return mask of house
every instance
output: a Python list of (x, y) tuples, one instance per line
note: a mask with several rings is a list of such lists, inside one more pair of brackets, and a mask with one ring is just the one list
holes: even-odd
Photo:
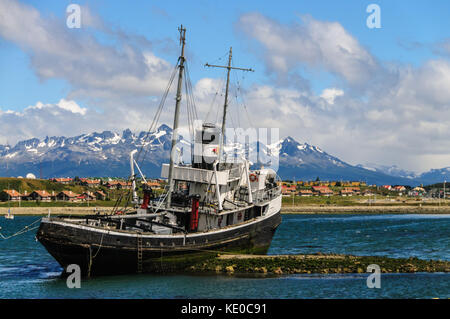
[(73, 179), (71, 178), (55, 178), (51, 179), (51, 181), (63, 184), (69, 184), (73, 182)]
[(131, 182), (119, 181), (110, 181), (105, 184), (105, 186), (109, 189), (130, 189), (132, 188), (132, 184)]
[(340, 193), (341, 196), (350, 196), (354, 195), (354, 193), (352, 189), (345, 188), (341, 190)]
[(108, 188), (109, 189), (118, 189), (119, 182), (117, 181), (109, 181), (105, 183), (104, 186)]
[[(340, 193), (342, 194), (346, 194), (347, 196), (356, 195), (360, 195), (361, 193), (360, 188), (358, 187), (346, 187), (342, 189)], [(344, 191), (343, 193), (341, 192)]]
[(27, 196), (28, 201), (29, 200), (33, 200), (46, 202), (50, 202), (51, 200), (51, 194), (44, 190), (36, 190), (32, 192)]
[(119, 182), (120, 186), (120, 189), (131, 189), (132, 187), (132, 183), (130, 182), (121, 181)]
[(313, 196), (313, 192), (310, 190), (300, 190), (298, 193), (299, 196)]
[(283, 184), (281, 188), (282, 192), (282, 195), (291, 195), (291, 194), (296, 192), (296, 185), (287, 185)]
[(28, 193), (25, 189), (21, 195), (21, 199), (24, 200), (28, 200), (29, 193), (28, 195)]
[(148, 186), (153, 189), (159, 189), (161, 188), (161, 184), (157, 181), (149, 181), (147, 182), (147, 186)]
[(398, 186), (394, 186), (392, 190), (395, 191), (399, 192), (403, 192), (406, 191), (406, 187), (400, 185)]
[(92, 179), (82, 178), (81, 181), (81, 185), (94, 188), (100, 186), (100, 180), (98, 179)]
[(382, 188), (389, 190), (393, 189), (392, 188), (392, 186), (390, 185), (383, 185)]
[(312, 193), (313, 191), (314, 195), (325, 196), (329, 196), (334, 194), (333, 191), (326, 186), (312, 186)]
[(3, 190), (0, 194), (0, 199), (3, 201), (20, 201), (22, 196), (22, 194), (21, 194), (15, 190)]
[(71, 191), (61, 191), (61, 192), (57, 194), (56, 198), (60, 201), (70, 201), (72, 202), (79, 201), (81, 200), (77, 197), (81, 195), (75, 193)]
[(101, 191), (96, 191), (92, 194), (96, 197), (97, 200), (106, 200), (106, 195)]
[(89, 192), (86, 192), (82, 193), (79, 197), (79, 199), (86, 201), (95, 201), (96, 199), (96, 197), (94, 193), (87, 191)]

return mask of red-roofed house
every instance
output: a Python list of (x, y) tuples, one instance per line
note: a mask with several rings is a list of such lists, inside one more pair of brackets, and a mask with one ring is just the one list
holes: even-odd
[(110, 189), (131, 189), (132, 185), (132, 183), (131, 182), (117, 181), (110, 181), (105, 184), (106, 187)]
[(92, 179), (82, 178), (81, 181), (81, 185), (82, 185), (90, 187), (98, 187), (100, 184), (100, 180), (98, 179)]
[(298, 193), (299, 196), (312, 196), (313, 194), (314, 193), (310, 190), (300, 190)]
[(314, 194), (315, 195), (326, 196), (330, 196), (334, 194), (333, 191), (326, 186), (312, 186), (312, 191)]
[(69, 184), (74, 180), (71, 178), (52, 178), (54, 179), (50, 179), (54, 182), (60, 183), (63, 184)]
[(361, 193), (360, 188), (358, 187), (344, 187), (340, 192), (341, 196), (345, 196), (360, 195)]
[(406, 191), (406, 187), (404, 186), (398, 185), (400, 186), (394, 186), (392, 190), (395, 191), (399, 192), (403, 192)]
[(106, 195), (101, 191), (95, 191), (94, 194), (96, 198), (96, 199), (101, 200), (106, 200)]
[(87, 191), (89, 192), (85, 192), (83, 193), (78, 197), (82, 200), (89, 201), (95, 201), (96, 199), (95, 193)]
[(28, 201), (29, 200), (34, 200), (39, 201), (50, 202), (51, 200), (51, 194), (44, 190), (36, 190), (32, 192), (27, 196)]
[(80, 195), (75, 193), (71, 191), (61, 191), (61, 192), (57, 194), (56, 198), (60, 201), (70, 201), (74, 202), (75, 201), (79, 201), (80, 199), (76, 197), (80, 196)]
[(159, 182), (155, 181), (149, 181), (148, 180), (147, 185), (153, 189), (157, 189), (161, 188), (161, 184)]
[(296, 192), (296, 185), (285, 185), (283, 184), (281, 188), (283, 196), (284, 195), (291, 195), (291, 194)]
[(23, 194), (21, 194), (15, 190), (3, 190), (0, 194), (0, 199), (4, 201), (18, 201), (21, 199), (22, 195)]
[(354, 194), (353, 190), (345, 188), (341, 190), (340, 193), (341, 196), (350, 196), (354, 195)]

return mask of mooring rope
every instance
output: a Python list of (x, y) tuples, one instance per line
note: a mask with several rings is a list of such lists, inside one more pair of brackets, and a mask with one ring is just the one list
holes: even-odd
[[(20, 230), (13, 234), (9, 236), (7, 236), (3, 235), (0, 231), (0, 237), (5, 240), (9, 239), (16, 236), (20, 235), (33, 230), (39, 228), (39, 226), (31, 227), (33, 225), (40, 221), (42, 219), (39, 219), (26, 226)], [(0, 228), (1, 230), (1, 226)]]

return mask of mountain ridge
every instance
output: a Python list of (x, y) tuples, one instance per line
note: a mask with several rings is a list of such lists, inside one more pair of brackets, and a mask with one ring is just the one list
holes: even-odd
[[(109, 131), (95, 132), (70, 137), (58, 136), (46, 137), (42, 139), (33, 138), (17, 142), (15, 146), (0, 145), (0, 176), (24, 176), (29, 173), (46, 178), (62, 176), (98, 176), (127, 177), (129, 173), (129, 155), (132, 150), (143, 147), (148, 156), (139, 164), (142, 170), (150, 177), (159, 177), (160, 173), (161, 163), (168, 162), (170, 153), (172, 129), (163, 123), (153, 132), (140, 132), (134, 133), (129, 129), (125, 129), (121, 133)], [(378, 185), (387, 184), (417, 185), (441, 182), (443, 178), (450, 180), (450, 167), (439, 169), (433, 169), (420, 175), (394, 166), (386, 166), (373, 164), (357, 165), (353, 166), (328, 153), (316, 146), (305, 143), (301, 144), (292, 137), (288, 136), (268, 146), (258, 142), (252, 150), (258, 148), (267, 154), (278, 155), (279, 166), (277, 174), (284, 179), (299, 180), (314, 180), (318, 177), (322, 180), (356, 180)], [(179, 141), (190, 144), (180, 136)]]

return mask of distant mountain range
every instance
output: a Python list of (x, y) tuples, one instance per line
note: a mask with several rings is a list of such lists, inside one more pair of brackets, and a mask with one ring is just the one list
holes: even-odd
[(414, 181), (418, 184), (424, 184), (424, 185), (437, 183), (441, 183), (444, 181), (450, 181), (450, 167), (447, 167), (439, 169), (432, 169), (428, 171), (421, 174), (417, 174), (411, 171), (406, 170), (402, 169), (395, 165), (390, 166), (373, 164), (368, 164), (362, 165), (360, 164), (356, 167), (360, 167), (377, 172), (382, 173), (396, 177), (405, 178), (409, 180)]
[[(132, 150), (139, 149), (144, 145), (143, 151), (146, 155), (140, 166), (148, 177), (160, 177), (161, 163), (167, 163), (169, 158), (171, 141), (172, 129), (166, 125), (161, 125), (158, 129), (151, 133), (143, 132), (134, 135), (128, 128), (121, 133), (108, 131), (85, 134), (73, 137), (47, 137), (42, 140), (35, 138), (18, 142), (15, 146), (0, 145), (0, 176), (25, 176), (29, 173), (46, 178), (54, 177), (95, 176), (128, 177), (130, 171), (129, 162), (129, 155)], [(408, 185), (429, 184), (450, 180), (450, 167), (439, 169), (433, 169), (428, 172), (418, 175), (394, 166), (386, 166), (371, 164), (353, 166), (327, 153), (315, 146), (306, 143), (302, 144), (291, 137), (287, 137), (271, 145), (258, 144), (250, 147), (258, 147), (265, 152), (269, 152), (273, 155), (279, 155), (279, 165), (278, 174), (282, 179), (301, 180), (314, 180), (318, 177), (322, 180), (349, 180), (364, 181), (370, 184), (397, 184)], [(189, 146), (189, 142), (180, 137), (179, 141)]]

